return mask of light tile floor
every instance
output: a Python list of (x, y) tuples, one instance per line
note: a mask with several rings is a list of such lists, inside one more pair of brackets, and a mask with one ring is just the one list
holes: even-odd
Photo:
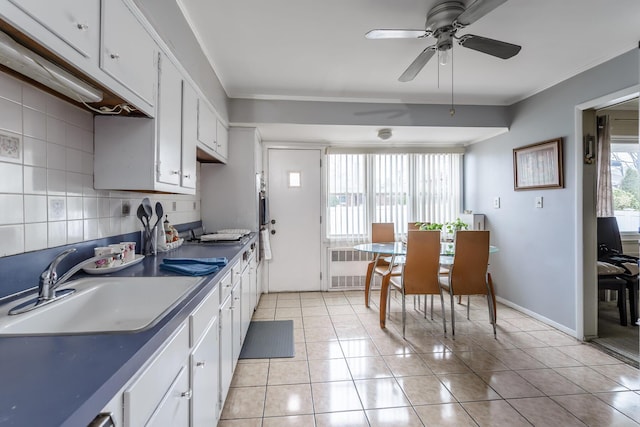
[(466, 301), (456, 307), (456, 337), (443, 333), (438, 300), (433, 321), (413, 309), (413, 299), (409, 298), (406, 340), (401, 336), (401, 312), (398, 300), (392, 300), (391, 315), (385, 330), (379, 328), (378, 293), (373, 294), (371, 308), (365, 308), (362, 292), (284, 293), (263, 295), (253, 320), (293, 319), (296, 356), (285, 359), (239, 360), (221, 418), (220, 427), (323, 426), (421, 426), (425, 425), (476, 426), (634, 426), (640, 424), (640, 371), (535, 319), (502, 305), (498, 306), (497, 339), (492, 335), (485, 298), (471, 298), (471, 320), (466, 320)]

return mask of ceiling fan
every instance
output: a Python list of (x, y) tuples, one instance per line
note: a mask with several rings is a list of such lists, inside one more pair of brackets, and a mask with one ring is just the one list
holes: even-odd
[(522, 46), (471, 34), (467, 34), (457, 37), (456, 33), (479, 19), (508, 0), (477, 0), (467, 7), (460, 1), (444, 1), (431, 8), (428, 13), (424, 30), (380, 29), (375, 29), (366, 33), (365, 38), (372, 39), (419, 38), (431, 37), (436, 39), (436, 44), (429, 46), (421, 52), (398, 79), (402, 82), (412, 81), (437, 51), (441, 56), (441, 62), (446, 62), (446, 57), (453, 46), (453, 40), (457, 40), (458, 44), (464, 47), (494, 56), (503, 59), (508, 59), (516, 55), (520, 50)]

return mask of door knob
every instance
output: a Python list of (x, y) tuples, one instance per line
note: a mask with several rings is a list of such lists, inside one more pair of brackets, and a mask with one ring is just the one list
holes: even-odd
[(271, 230), (271, 234), (274, 235), (276, 234), (276, 230)]
[(272, 219), (271, 222), (272, 225), (275, 225), (276, 224), (276, 220), (274, 219)]

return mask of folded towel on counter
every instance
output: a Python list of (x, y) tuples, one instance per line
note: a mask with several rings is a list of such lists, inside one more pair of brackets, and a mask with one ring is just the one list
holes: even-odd
[(159, 265), (160, 269), (170, 271), (184, 275), (195, 276), (201, 276), (211, 274), (217, 272), (221, 267), (217, 265), (199, 263), (183, 264), (168, 264), (163, 262)]
[(225, 266), (228, 261), (226, 257), (214, 257), (212, 258), (166, 258), (162, 261), (166, 264), (205, 264), (212, 265)]

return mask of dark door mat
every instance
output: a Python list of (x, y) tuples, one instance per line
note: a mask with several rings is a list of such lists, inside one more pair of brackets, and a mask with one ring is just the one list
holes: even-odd
[(248, 329), (246, 336), (239, 358), (244, 359), (286, 358), (294, 357), (293, 320), (282, 320), (280, 321), (252, 321)]

